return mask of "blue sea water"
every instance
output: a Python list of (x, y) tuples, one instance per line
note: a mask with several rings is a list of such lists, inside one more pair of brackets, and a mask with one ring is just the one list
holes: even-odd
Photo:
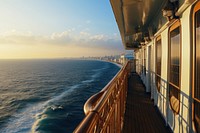
[(25, 133), (29, 132), (46, 133), (71, 133), (84, 117), (83, 106), (87, 99), (94, 94), (102, 89), (114, 76), (118, 72), (120, 68), (112, 63), (90, 60), (76, 60), (59, 59), (55, 60), (0, 60), (0, 133)]

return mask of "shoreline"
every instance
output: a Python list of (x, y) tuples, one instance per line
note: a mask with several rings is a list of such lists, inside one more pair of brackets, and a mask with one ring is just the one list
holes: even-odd
[[(115, 62), (104, 60), (92, 59), (87, 59), (90, 60), (98, 61), (107, 62), (113, 64), (117, 66), (121, 69), (121, 68), (124, 66)], [(84, 60), (84, 59), (83, 58), (83, 60)]]
[(23, 60), (21, 61), (28, 60), (88, 60), (99, 61), (111, 63), (119, 67), (120, 68), (121, 68), (124, 66), (115, 62), (105, 60), (93, 59), (87, 59), (73, 58), (32, 58), (34, 59), (29, 58), (31, 59), (27, 58), (28, 59), (25, 58), (23, 59), (0, 59), (0, 61), (11, 61), (15, 60), (13, 61), (20, 60), (20, 61)]
[(120, 68), (122, 68), (124, 66), (115, 62), (109, 61), (105, 61), (111, 63), (119, 67)]

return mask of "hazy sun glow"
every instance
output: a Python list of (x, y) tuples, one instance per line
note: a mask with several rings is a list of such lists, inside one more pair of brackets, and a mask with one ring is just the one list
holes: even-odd
[(0, 1), (0, 22), (1, 20), (0, 29), (0, 59), (17, 58), (59, 58), (70, 57), (93, 56), (102, 56), (106, 55), (119, 54), (124, 51), (121, 42), (120, 37), (112, 11), (110, 6), (109, 1), (97, 1), (89, 0), (85, 1), (79, 0), (51, 0), (47, 1), (35, 0), (8, 0), (4, 1)]

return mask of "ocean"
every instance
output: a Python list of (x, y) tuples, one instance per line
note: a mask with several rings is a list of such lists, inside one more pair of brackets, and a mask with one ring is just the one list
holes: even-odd
[(83, 106), (88, 98), (102, 89), (116, 74), (120, 69), (117, 65), (107, 62), (91, 60), (87, 60), (51, 59), (36, 59), (34, 60), (0, 60), (0, 133), (27, 133), (31, 132), (36, 133), (71, 133), (81, 121), (84, 117)]

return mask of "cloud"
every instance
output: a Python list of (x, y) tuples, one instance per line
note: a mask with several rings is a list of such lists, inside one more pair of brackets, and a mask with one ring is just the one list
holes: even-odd
[(92, 34), (87, 31), (82, 31), (78, 32), (74, 30), (76, 29), (70, 29), (65, 31), (57, 33), (52, 33), (51, 35), (47, 36), (38, 36), (34, 35), (30, 32), (19, 32), (15, 30), (10, 31), (3, 34), (0, 34), (0, 45), (3, 44), (7, 44), (26, 45), (43, 45), (43, 44), (47, 45), (66, 46), (86, 47), (100, 49), (112, 49), (121, 50), (123, 49), (119, 35), (118, 35), (115, 33), (112, 34), (114, 35), (95, 34)]
[(89, 24), (92, 22), (89, 20), (88, 20), (84, 23)]
[(20, 32), (15, 31), (17, 30), (12, 30), (10, 31), (3, 33), (5, 34), (0, 34), (0, 45), (3, 44), (33, 44), (37, 42), (41, 39), (39, 36), (35, 36), (31, 34), (33, 33), (29, 32), (23, 32), (25, 33)]
[(53, 33), (47, 36), (35, 35), (30, 32), (21, 32), (14, 30), (11, 31), (4, 34), (0, 34), (0, 58), (6, 58), (4, 59), (11, 58), (58, 58), (69, 57), (92, 56), (97, 56), (114, 55), (123, 53), (124, 51), (120, 38), (116, 35), (94, 34), (92, 34), (88, 31), (83, 30), (85, 31), (78, 32), (75, 30), (68, 30), (61, 32)]
[(90, 37), (90, 39), (95, 41), (96, 40), (105, 40), (106, 39), (105, 35), (101, 34), (97, 35), (94, 35)]
[(82, 31), (80, 33), (81, 36), (86, 36), (86, 37), (90, 36), (90, 33)]

